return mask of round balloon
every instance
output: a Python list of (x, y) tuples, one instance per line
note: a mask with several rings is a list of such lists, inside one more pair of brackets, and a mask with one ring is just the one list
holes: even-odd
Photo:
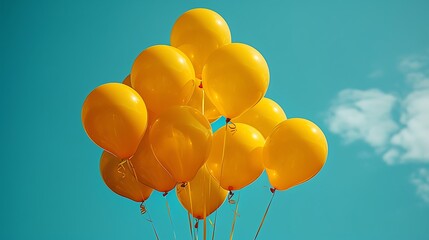
[(197, 172), (206, 161), (209, 154), (212, 142), (212, 133), (210, 124), (204, 116), (197, 110), (188, 106), (176, 106), (170, 108), (159, 116), (150, 129), (149, 136), (153, 151), (158, 160), (171, 175), (176, 182), (182, 183), (190, 181), (195, 176)]
[[(213, 122), (220, 118), (221, 116), (214, 105), (213, 104), (205, 95), (204, 91), (202, 87), (202, 81), (196, 78), (195, 83), (195, 89), (193, 94), (190, 100), (187, 105), (193, 107), (198, 110), (199, 110), (204, 113), (204, 116), (210, 121), (208, 122)], [(204, 106), (203, 104), (204, 101)]]
[(121, 159), (128, 159), (134, 154), (139, 144), (145, 133), (147, 126), (147, 111), (145, 103), (137, 92), (131, 88), (121, 83), (107, 83), (96, 88), (88, 95), (84, 102), (81, 115), (83, 126), (87, 134), (97, 145)]
[(192, 64), (186, 55), (179, 50), (173, 47), (164, 45), (157, 45), (148, 48), (139, 54), (132, 67), (131, 74), (131, 83), (133, 87), (142, 97), (145, 101), (149, 110), (158, 114), (162, 112), (172, 105), (183, 105), (187, 103), (191, 97), (194, 89), (194, 82), (195, 74)]
[(231, 120), (235, 123), (244, 123), (254, 127), (266, 138), (267, 138), (277, 124), (287, 119), (286, 115), (281, 107), (274, 101), (268, 98), (262, 98), (256, 105), (238, 117)]
[(137, 202), (142, 202), (149, 198), (152, 192), (152, 189), (145, 185), (137, 181), (133, 172), (132, 166), (125, 162), (123, 162), (120, 166), (121, 160), (117, 158), (108, 152), (104, 151), (102, 154), (100, 161), (100, 170), (103, 180), (108, 187), (114, 192), (122, 196), (130, 199)]
[(198, 9), (193, 9), (186, 12), (178, 18), (173, 27), (170, 39), (171, 45), (178, 48), (188, 56), (194, 67), (197, 77), (201, 78), (202, 69), (209, 55), (216, 49), (226, 44), (231, 43), (231, 35), (230, 30), (225, 20), (217, 13), (211, 10), (202, 8), (196, 8)]
[(204, 219), (221, 206), (225, 200), (228, 193), (229, 192), (220, 187), (218, 182), (211, 175), (205, 165), (203, 165), (194, 178), (185, 186), (177, 185), (176, 188), (177, 197), (180, 202), (185, 209), (194, 217), (198, 219)]
[(211, 174), (219, 181), (223, 189), (230, 190), (238, 190), (248, 185), (254, 181), (260, 176), (264, 169), (262, 158), (262, 152), (265, 141), (264, 137), (254, 128), (246, 124), (238, 123), (232, 129), (224, 127), (216, 131), (213, 137), (213, 146), (206, 164)]
[(208, 97), (222, 115), (228, 118), (232, 118), (237, 117), (258, 103), (261, 98), (265, 95), (269, 84), (269, 71), (267, 63), (261, 54), (255, 49), (248, 45), (240, 43), (233, 43), (224, 46), (213, 52), (208, 59), (204, 67), (202, 78), (205, 91)]
[(315, 124), (308, 120), (299, 118), (292, 118), (284, 121), (275, 127), (273, 131), (266, 140), (263, 153), (264, 163), (270, 183), (276, 189), (281, 190), (285, 190), (304, 182), (310, 179), (320, 171), (326, 160), (328, 152), (328, 147), (326, 139), (321, 129)]
[(168, 192), (176, 186), (176, 182), (167, 171), (160, 163), (154, 155), (150, 143), (149, 138), (149, 134), (146, 134), (140, 144), (136, 152), (131, 160), (133, 164), (138, 180), (144, 184), (160, 192)]

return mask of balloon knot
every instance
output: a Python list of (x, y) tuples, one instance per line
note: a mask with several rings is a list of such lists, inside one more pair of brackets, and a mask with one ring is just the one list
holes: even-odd
[(231, 204), (235, 204), (235, 200), (232, 199), (234, 195), (234, 193), (232, 191), (232, 187), (229, 187), (228, 202)]
[(199, 219), (197, 219), (195, 225), (193, 226), (197, 229), (199, 226)]
[(201, 81), (198, 87), (201, 88), (203, 88), (203, 84), (202, 81)]
[(167, 196), (168, 192), (164, 192), (162, 195), (163, 197)]
[(144, 207), (144, 203), (143, 201), (140, 205), (140, 211), (142, 215), (146, 213), (147, 211), (145, 205)]
[(274, 194), (274, 193), (276, 190), (276, 188), (270, 188), (270, 192)]
[(188, 183), (187, 182), (183, 182), (181, 185), (182, 188), (183, 186), (183, 188), (187, 186)]
[(228, 124), (231, 120), (231, 118), (226, 118), (226, 123)]

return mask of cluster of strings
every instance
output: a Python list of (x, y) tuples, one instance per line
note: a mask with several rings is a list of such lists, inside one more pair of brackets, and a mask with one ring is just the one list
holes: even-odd
[[(198, 240), (199, 238), (200, 221), (202, 220), (203, 224), (203, 230), (202, 237), (204, 240), (208, 239), (215, 240), (216, 227), (218, 219), (218, 209), (214, 213), (213, 221), (207, 217), (200, 219), (192, 217), (191, 213), (187, 212), (187, 217), (189, 226), (190, 240)], [(234, 236), (235, 228), (237, 220), (240, 215), (239, 212), (240, 195), (239, 193), (237, 199), (234, 199), (235, 194), (233, 191), (229, 191), (227, 201), (230, 206), (234, 206), (233, 210), (233, 214), (229, 239), (232, 240)], [(276, 189), (270, 188), (272, 195), (263, 215), (253, 240), (256, 240), (264, 223), (274, 197)], [(152, 228), (156, 239), (159, 240), (159, 236), (154, 223), (143, 201), (140, 206), (140, 210), (142, 215), (146, 216), (146, 219), (150, 224)], [(167, 211), (170, 224), (172, 230), (173, 238), (176, 240), (177, 238), (175, 229), (175, 225), (173, 221), (172, 215), (167, 196), (167, 192), (162, 195), (165, 199), (165, 204)], [(191, 212), (193, 212), (192, 199), (191, 183), (187, 182), (185, 183), (181, 183), (180, 188), (176, 188), (179, 193), (187, 188), (191, 205)], [(225, 129), (233, 134), (237, 131), (236, 125), (227, 118), (225, 122)], [(227, 139), (225, 134), (223, 145), (222, 160), (223, 160), (225, 153), (225, 147)], [(201, 111), (204, 115), (204, 89), (203, 91), (201, 107)], [(206, 205), (204, 205), (204, 216), (207, 216)], [(118, 170), (123, 167), (124, 162), (120, 162), (122, 163), (118, 166)], [(208, 234), (208, 224), (211, 228), (211, 235)], [(203, 202), (205, 202), (207, 196), (203, 194)], [(221, 177), (222, 173), (223, 166), (221, 166)], [(132, 165), (127, 165), (132, 169)], [(221, 184), (218, 184), (218, 188), (220, 188)], [(210, 191), (211, 185), (209, 185), (209, 193)], [(202, 88), (201, 84), (199, 88)]]

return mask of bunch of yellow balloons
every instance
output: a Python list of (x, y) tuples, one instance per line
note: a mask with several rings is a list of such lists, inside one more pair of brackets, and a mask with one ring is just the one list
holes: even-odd
[[(270, 80), (269, 68), (263, 56), (254, 48), (245, 44), (231, 42), (231, 33), (226, 21), (217, 13), (208, 9), (199, 8), (187, 11), (177, 19), (172, 29), (170, 45), (156, 45), (143, 50), (134, 61), (130, 74), (122, 83), (108, 83), (95, 88), (85, 99), (82, 109), (82, 121), (84, 129), (92, 141), (105, 150), (101, 156), (100, 165), (101, 176), (108, 187), (118, 194), (138, 202), (148, 199), (153, 189), (165, 193), (175, 188), (179, 201), (195, 218), (204, 219), (223, 204), (229, 191), (242, 189), (257, 179), (265, 169), (273, 189), (284, 190), (306, 181), (319, 172), (326, 160), (328, 148), (324, 133), (313, 123), (301, 118), (287, 119), (280, 105), (265, 96)], [(210, 123), (222, 117), (226, 118), (226, 125), (213, 133)]]

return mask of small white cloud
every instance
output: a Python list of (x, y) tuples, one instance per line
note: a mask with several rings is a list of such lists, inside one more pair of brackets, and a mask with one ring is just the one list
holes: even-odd
[(429, 170), (424, 168), (421, 168), (416, 172), (412, 174), (411, 178), (411, 182), (415, 185), (417, 189), (416, 192), (418, 196), (422, 198), (425, 202), (429, 203)]
[(403, 71), (404, 72), (413, 72), (418, 71), (425, 67), (426, 67), (427, 61), (428, 61), (428, 57), (427, 56), (419, 55), (415, 55), (411, 56), (408, 56), (402, 59), (399, 63), (399, 69)]
[(379, 69), (372, 71), (368, 76), (368, 77), (373, 79), (380, 78), (384, 76), (384, 71), (380, 69)]
[(377, 89), (365, 90), (346, 89), (340, 92), (334, 104), (329, 111), (328, 122), (330, 131), (343, 137), (348, 144), (357, 140), (362, 140), (379, 150), (383, 148), (389, 140), (392, 133), (397, 130), (398, 126), (392, 119), (391, 113), (396, 101), (396, 97), (390, 94), (384, 93)]

